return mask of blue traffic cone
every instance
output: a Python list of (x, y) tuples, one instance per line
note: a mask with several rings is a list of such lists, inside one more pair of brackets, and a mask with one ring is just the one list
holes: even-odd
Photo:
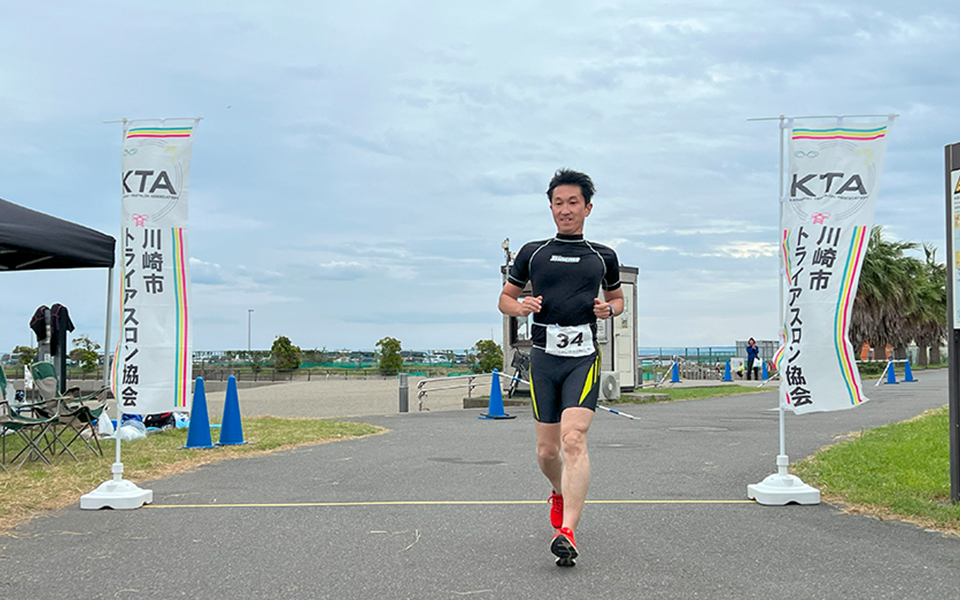
[(761, 372), (762, 381), (765, 381), (769, 379), (768, 369), (767, 364), (765, 361), (761, 361), (762, 363), (762, 374)]
[(730, 359), (727, 359), (723, 379), (724, 382), (732, 382), (732, 376), (731, 372)]
[(892, 361), (888, 361), (887, 374), (887, 379), (884, 384), (897, 384), (898, 382), (896, 381), (895, 374), (894, 363)]
[(187, 441), (183, 449), (196, 448), (212, 448), (213, 446), (211, 435), (203, 378), (199, 376), (196, 380), (193, 401), (191, 407), (190, 421), (188, 431)]
[(243, 435), (236, 380), (235, 377), (231, 375), (228, 380), (219, 439), (217, 445), (234, 445), (245, 444)]
[(913, 377), (910, 363), (908, 359), (905, 363), (905, 374), (903, 382), (914, 382), (918, 381)]
[(672, 367), (672, 374), (671, 383), (680, 383), (679, 368), (679, 363), (675, 360)]
[(501, 388), (498, 369), (493, 370), (489, 404), (487, 413), (482, 414), (477, 418), (482, 419), (493, 420), (512, 419), (516, 416), (507, 415), (504, 410)]

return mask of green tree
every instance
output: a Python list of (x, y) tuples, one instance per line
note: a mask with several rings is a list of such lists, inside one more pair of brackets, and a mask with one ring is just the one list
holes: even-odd
[(21, 366), (26, 366), (34, 362), (36, 358), (38, 349), (26, 346), (18, 346), (13, 349), (13, 354), (19, 354), (18, 363)]
[(490, 373), (495, 369), (502, 370), (503, 366), (503, 356), (501, 346), (492, 340), (479, 340), (474, 347), (477, 352), (477, 359), (472, 370), (476, 373)]
[(87, 335), (81, 335), (71, 341), (75, 347), (69, 354), (71, 360), (80, 363), (81, 369), (84, 373), (94, 372), (99, 366), (100, 355), (99, 351), (101, 347), (98, 343), (91, 341)]
[(271, 348), (271, 355), (273, 359), (274, 367), (279, 370), (293, 370), (299, 368), (301, 361), (301, 349), (291, 343), (290, 339), (285, 336), (277, 336)]
[(378, 367), (381, 374), (386, 375), (393, 375), (398, 373), (402, 367), (403, 363), (403, 359), (401, 355), (401, 342), (395, 338), (389, 337), (384, 337), (375, 344), (378, 349), (379, 361)]

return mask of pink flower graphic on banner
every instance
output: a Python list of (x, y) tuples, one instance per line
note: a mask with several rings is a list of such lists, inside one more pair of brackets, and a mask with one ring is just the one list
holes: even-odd
[(823, 224), (825, 220), (831, 216), (830, 213), (818, 213), (811, 215), (812, 223), (815, 224)]
[(133, 214), (132, 216), (135, 226), (140, 227), (144, 227), (145, 223), (148, 219), (148, 215), (138, 214)]

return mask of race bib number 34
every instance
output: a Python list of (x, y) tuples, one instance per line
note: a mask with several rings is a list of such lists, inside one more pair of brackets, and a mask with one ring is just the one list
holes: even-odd
[(575, 326), (562, 326), (554, 324), (546, 327), (546, 353), (557, 356), (572, 357), (578, 357), (591, 355), (595, 351), (590, 324)]

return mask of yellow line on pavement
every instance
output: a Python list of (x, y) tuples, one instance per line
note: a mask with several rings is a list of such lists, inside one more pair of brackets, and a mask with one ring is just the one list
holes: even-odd
[[(279, 508), (304, 507), (356, 507), (379, 506), (446, 506), (469, 505), (527, 505), (546, 504), (546, 500), (496, 500), (486, 501), (478, 500), (476, 501), (378, 501), (356, 502), (310, 502), (288, 503), (227, 503), (205, 504), (157, 504), (145, 505), (146, 508)], [(587, 500), (586, 504), (620, 504), (624, 505), (639, 504), (755, 504), (754, 500)]]

